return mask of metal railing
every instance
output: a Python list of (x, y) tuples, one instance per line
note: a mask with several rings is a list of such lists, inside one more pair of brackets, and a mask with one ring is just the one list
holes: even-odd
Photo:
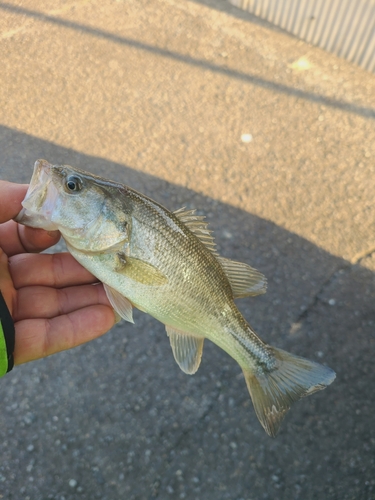
[(232, 4), (245, 10), (280, 27), (302, 39), (357, 64), (370, 72), (375, 72), (375, 0), (229, 0)]

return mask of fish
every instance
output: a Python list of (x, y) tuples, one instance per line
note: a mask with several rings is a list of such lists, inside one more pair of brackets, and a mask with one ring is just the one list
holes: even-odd
[(52, 165), (43, 159), (35, 162), (33, 174), (17, 222), (28, 226), (60, 231), (68, 250), (77, 261), (103, 283), (109, 302), (120, 317), (132, 323), (134, 307), (152, 316), (165, 325), (175, 361), (185, 374), (194, 374), (200, 366), (205, 338), (210, 340), (229, 354), (241, 367), (257, 417), (269, 436), (276, 436), (282, 421), (293, 403), (330, 385), (336, 377), (335, 372), (329, 367), (274, 347), (261, 340), (236, 306), (235, 299), (260, 295), (266, 292), (267, 280), (263, 274), (247, 264), (231, 260), (218, 254), (213, 236), (204, 217), (187, 208), (170, 211), (148, 197), (127, 186), (66, 165)]

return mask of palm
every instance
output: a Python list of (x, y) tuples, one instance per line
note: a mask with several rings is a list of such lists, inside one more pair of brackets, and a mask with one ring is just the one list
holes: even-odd
[(52, 254), (40, 254), (28, 253), (41, 251), (56, 243), (59, 238), (59, 233), (49, 234), (44, 231), (21, 226), (9, 219), (15, 217), (21, 208), (20, 203), (25, 194), (27, 187), (0, 181), (0, 247), (6, 253), (0, 252), (0, 288), (15, 323), (16, 343), (14, 357), (16, 365), (46, 356), (81, 344), (99, 336), (113, 326), (114, 315), (101, 284), (95, 284), (96, 279), (82, 267), (68, 253)]

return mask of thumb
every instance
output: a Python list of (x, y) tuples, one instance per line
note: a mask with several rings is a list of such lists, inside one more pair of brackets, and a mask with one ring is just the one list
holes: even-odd
[(13, 307), (16, 291), (14, 287), (12, 279), (9, 271), (8, 258), (4, 251), (0, 247), (0, 288), (1, 292), (9, 310), (9, 311), (12, 316)]

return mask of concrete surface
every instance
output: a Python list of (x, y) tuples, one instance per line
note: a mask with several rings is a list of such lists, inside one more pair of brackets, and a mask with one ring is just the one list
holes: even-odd
[(295, 404), (276, 439), (270, 439), (258, 424), (238, 365), (217, 347), (207, 342), (201, 367), (194, 377), (185, 376), (175, 364), (163, 326), (145, 314), (137, 313), (134, 326), (122, 322), (102, 338), (74, 350), (17, 368), (0, 382), (0, 498), (8, 500), (82, 499), (121, 500), (177, 499), (198, 500), (279, 500), (290, 499), (369, 500), (375, 498), (374, 360), (375, 334), (375, 250), (374, 234), (375, 212), (375, 88), (374, 77), (342, 60), (310, 46), (233, 7), (225, 1), (137, 0), (102, 1), (24, 1), (0, 2), (0, 178), (27, 183), (37, 158), (74, 165), (128, 184), (175, 210), (181, 206), (196, 207), (208, 216), (222, 255), (251, 263), (267, 276), (269, 284), (266, 296), (239, 301), (240, 309), (265, 341), (327, 364), (337, 371), (337, 380), (326, 390)]

